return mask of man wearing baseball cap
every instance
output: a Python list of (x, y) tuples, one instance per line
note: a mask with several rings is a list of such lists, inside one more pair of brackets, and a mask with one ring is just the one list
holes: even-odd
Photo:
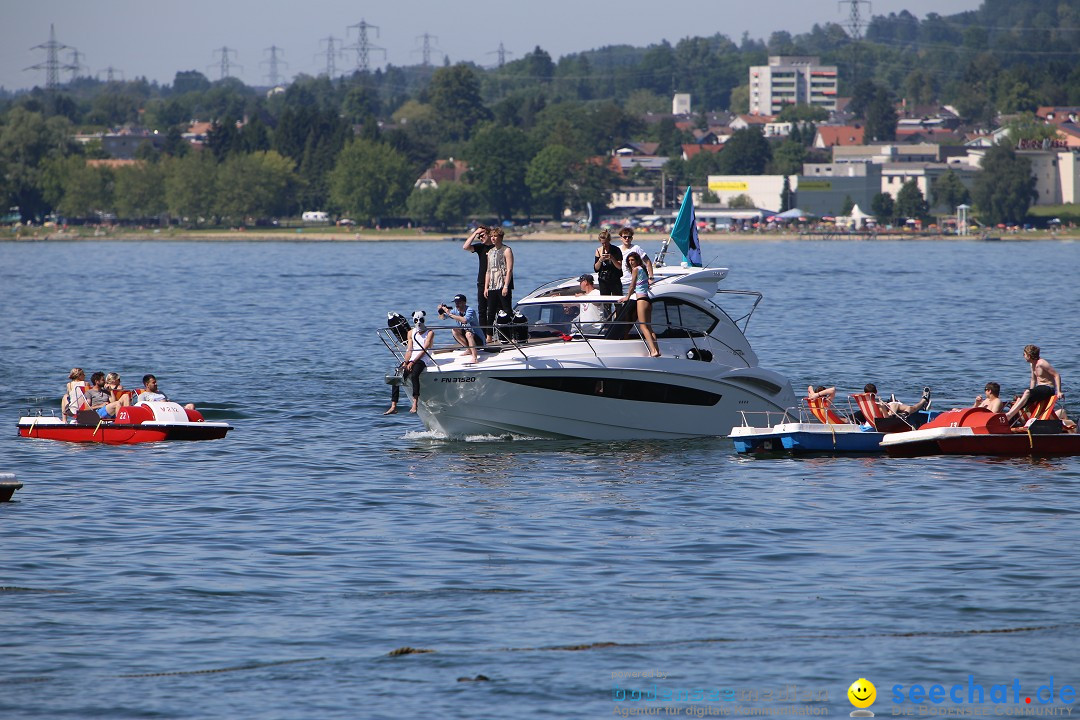
[(461, 355), (470, 355), (473, 363), (479, 362), (478, 354), (476, 348), (484, 345), (484, 337), (479, 328), (479, 323), (476, 311), (467, 305), (467, 297), (463, 294), (456, 294), (452, 301), (454, 308), (442, 305), (438, 308), (441, 316), (446, 317), (459, 323), (460, 327), (452, 329), (455, 340), (466, 349)]
[[(587, 334), (599, 334), (602, 328), (604, 317), (603, 303), (585, 303), (580, 305), (580, 310), (577, 319), (578, 331)], [(581, 292), (575, 295), (580, 296), (600, 296), (600, 291), (594, 287), (594, 280), (592, 274), (583, 274), (578, 279)]]

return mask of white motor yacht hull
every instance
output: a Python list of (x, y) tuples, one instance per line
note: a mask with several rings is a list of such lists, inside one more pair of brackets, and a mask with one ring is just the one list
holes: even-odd
[[(650, 325), (660, 356), (652, 357), (636, 315), (639, 303), (622, 302), (622, 297), (581, 293), (580, 282), (573, 277), (547, 284), (520, 300), (516, 308), (521, 319), (491, 329), (503, 341), (479, 350), (477, 363), (451, 339), (429, 347), (420, 381), (418, 415), (428, 429), (454, 439), (487, 434), (557, 439), (621, 440), (727, 436), (747, 413), (782, 413), (797, 403), (789, 381), (778, 373), (762, 369), (742, 331), (761, 297), (760, 292), (717, 289), (727, 272), (724, 268), (662, 268), (650, 289)], [(390, 312), (383, 340), (399, 360), (404, 360), (404, 319)], [(742, 303), (741, 325), (712, 299), (721, 294)]]
[[(645, 367), (658, 361), (644, 358), (640, 368), (567, 368), (545, 367), (530, 370), (425, 372), (418, 413), (427, 428), (450, 437), (510, 434), (537, 438), (611, 440), (725, 436), (740, 422), (741, 412), (782, 411), (796, 403), (793, 391), (783, 376), (757, 368), (746, 368), (718, 374), (715, 378), (676, 372), (670, 364), (701, 365), (690, 360), (670, 361), (663, 372)], [(634, 390), (648, 385), (652, 399), (634, 398)]]

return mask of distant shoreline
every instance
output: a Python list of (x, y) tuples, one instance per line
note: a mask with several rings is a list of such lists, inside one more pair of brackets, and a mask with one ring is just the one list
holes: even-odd
[[(280, 231), (170, 231), (157, 233), (144, 231), (107, 232), (99, 235), (38, 229), (30, 234), (19, 237), (6, 234), (0, 236), (0, 242), (141, 242), (152, 241), (195, 242), (464, 242), (464, 233), (396, 233), (391, 231), (334, 232), (305, 229), (296, 232)], [(739, 233), (700, 233), (702, 242), (784, 242), (804, 240), (809, 241), (861, 242), (902, 241), (969, 242), (984, 241), (983, 236), (884, 234), (874, 237), (835, 235), (826, 237), (818, 233), (799, 233), (753, 232)], [(555, 242), (595, 241), (595, 233), (538, 232), (519, 234), (507, 232), (506, 242), (540, 241)], [(990, 239), (1005, 241), (1080, 241), (1080, 232), (1053, 234), (1043, 231), (1038, 232), (992, 235)], [(657, 233), (640, 233), (635, 238), (636, 242), (661, 241), (667, 236)]]

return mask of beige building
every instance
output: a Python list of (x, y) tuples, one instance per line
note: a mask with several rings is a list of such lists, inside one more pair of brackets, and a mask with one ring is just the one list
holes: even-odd
[(750, 113), (754, 115), (776, 115), (788, 104), (804, 104), (818, 106), (830, 111), (835, 110), (838, 85), (837, 67), (820, 65), (820, 58), (813, 56), (770, 56), (766, 66), (753, 66), (749, 67), (750, 93)]
[[(728, 206), (733, 198), (745, 195), (751, 199), (755, 207), (776, 210), (781, 207), (781, 195), (783, 191), (784, 176), (779, 175), (759, 176), (744, 175), (732, 176), (717, 176), (709, 175), (708, 180), (708, 189), (717, 195), (722, 206)], [(797, 190), (798, 182), (797, 176), (789, 176), (789, 183), (792, 191)]]

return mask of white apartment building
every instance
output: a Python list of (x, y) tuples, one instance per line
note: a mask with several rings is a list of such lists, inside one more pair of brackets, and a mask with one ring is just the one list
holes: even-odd
[(777, 115), (787, 104), (807, 104), (821, 107), (830, 111), (835, 110), (838, 85), (837, 66), (820, 66), (820, 58), (815, 56), (770, 56), (766, 66), (751, 66), (749, 70), (750, 90), (750, 115)]

